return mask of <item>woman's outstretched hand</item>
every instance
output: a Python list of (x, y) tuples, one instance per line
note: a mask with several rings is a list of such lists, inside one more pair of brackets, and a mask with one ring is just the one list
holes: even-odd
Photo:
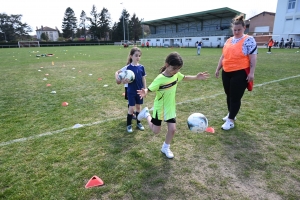
[(196, 79), (203, 80), (210, 78), (209, 77), (209, 73), (207, 72), (202, 72), (198, 73), (196, 77), (198, 78)]

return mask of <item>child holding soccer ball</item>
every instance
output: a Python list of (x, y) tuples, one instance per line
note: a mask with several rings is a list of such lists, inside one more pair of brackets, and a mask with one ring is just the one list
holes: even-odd
[[(139, 64), (140, 59), (142, 54), (140, 49), (136, 47), (133, 47), (130, 52), (128, 58), (127, 65), (121, 69), (117, 71), (116, 71), (115, 75), (116, 83), (119, 84), (128, 84), (127, 88), (126, 92), (126, 87), (125, 86), (125, 91), (126, 93), (127, 91), (128, 104), (129, 104), (127, 118), (127, 127), (126, 129), (128, 133), (129, 133), (133, 132), (132, 127), (132, 121), (133, 117), (134, 109), (136, 109), (136, 116), (138, 115), (141, 110), (141, 106), (143, 103), (143, 99), (141, 99), (137, 93), (137, 90), (139, 90), (142, 88), (146, 88), (146, 80), (145, 78), (146, 74), (145, 69), (143, 65)], [(135, 76), (135, 78), (133, 82), (129, 82), (129, 80), (127, 79), (120, 80), (118, 75), (123, 71), (125, 71), (126, 70), (130, 70), (134, 72)], [(140, 130), (144, 130), (144, 128), (142, 124), (141, 124), (139, 120), (137, 120), (137, 128)], [(126, 95), (125, 93), (125, 97), (126, 99)]]
[(137, 120), (141, 120), (144, 118), (146, 119), (150, 128), (153, 132), (157, 134), (161, 131), (161, 123), (163, 120), (167, 123), (168, 129), (165, 140), (164, 144), (162, 146), (161, 152), (165, 154), (167, 158), (173, 158), (174, 156), (170, 149), (170, 144), (174, 136), (176, 129), (176, 103), (175, 99), (177, 86), (180, 81), (185, 80), (187, 81), (192, 80), (204, 80), (209, 78), (209, 74), (206, 72), (199, 73), (194, 76), (186, 76), (179, 72), (183, 65), (183, 61), (180, 55), (176, 52), (175, 52), (168, 55), (165, 61), (165, 65), (160, 69), (160, 73), (149, 86), (148, 88), (143, 88), (137, 91), (141, 99), (145, 97), (149, 92), (156, 92), (156, 96), (154, 101), (153, 112), (152, 116), (151, 116), (147, 107), (144, 108), (137, 117)]

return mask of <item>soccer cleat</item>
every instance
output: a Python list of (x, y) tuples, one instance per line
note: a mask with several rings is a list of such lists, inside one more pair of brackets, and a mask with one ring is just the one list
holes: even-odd
[[(225, 123), (228, 118), (229, 116), (229, 112), (223, 119), (223, 120)], [(236, 118), (235, 116), (234, 120), (238, 119)]]
[(132, 125), (128, 125), (127, 127), (127, 131), (128, 133), (132, 133), (133, 132), (132, 127)]
[(144, 131), (144, 127), (141, 123), (137, 123), (137, 128), (142, 131)]
[(234, 128), (234, 123), (232, 122), (228, 119), (226, 121), (221, 127), (223, 130), (231, 130), (229, 129)]
[(137, 120), (140, 121), (144, 118), (146, 118), (150, 115), (148, 107), (145, 107), (139, 114), (137, 117)]
[(166, 155), (166, 157), (170, 159), (174, 158), (174, 154), (171, 152), (170, 148), (163, 148), (162, 146), (161, 152)]

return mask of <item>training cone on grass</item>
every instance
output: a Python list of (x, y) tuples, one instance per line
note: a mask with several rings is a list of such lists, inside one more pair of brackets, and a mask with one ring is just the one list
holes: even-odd
[(104, 182), (97, 176), (93, 176), (88, 182), (85, 186), (85, 188), (89, 188), (93, 187), (100, 186), (104, 185)]
[(68, 107), (68, 102), (62, 102), (62, 106), (66, 107), (67, 105)]
[(215, 131), (213, 127), (207, 127), (205, 131), (211, 133), (215, 133)]

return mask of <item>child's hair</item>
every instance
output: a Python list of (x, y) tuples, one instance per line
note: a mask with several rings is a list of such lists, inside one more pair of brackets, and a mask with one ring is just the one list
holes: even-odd
[[(174, 67), (174, 69), (180, 69), (183, 65), (183, 61), (181, 57), (177, 52), (172, 52), (174, 53), (170, 53), (166, 58), (165, 63), (166, 64), (170, 65)], [(160, 74), (161, 73), (167, 68), (165, 64), (160, 70)]]
[(132, 60), (131, 56), (135, 54), (136, 50), (137, 51), (141, 52), (139, 53), (142, 54), (141, 50), (137, 47), (133, 47), (130, 52), (128, 57), (127, 64), (127, 65), (131, 63), (132, 61)]
[(244, 27), (245, 26), (244, 15), (238, 15), (240, 16), (236, 16), (236, 17), (232, 19), (232, 24), (231, 22), (232, 27), (235, 25), (242, 25)]

